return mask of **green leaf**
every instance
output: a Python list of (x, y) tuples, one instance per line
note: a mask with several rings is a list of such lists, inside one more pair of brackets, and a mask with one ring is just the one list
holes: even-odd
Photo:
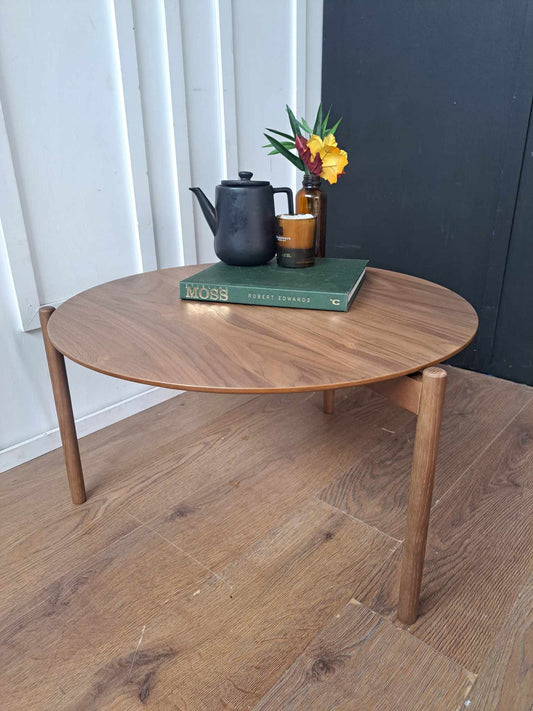
[(289, 160), (296, 167), (300, 170), (304, 171), (304, 165), (301, 159), (293, 154), (284, 146), (276, 139), (266, 134), (264, 134), (266, 138), (270, 141), (273, 148), (277, 149), (278, 152)]
[(322, 122), (322, 103), (320, 102), (317, 113), (313, 129), (313, 134), (318, 135), (321, 128)]
[[(272, 155), (279, 154), (279, 152), (277, 148), (274, 148), (273, 150), (268, 153), (268, 155)], [(268, 148), (273, 148), (273, 144), (269, 142), (269, 143), (261, 147)], [(265, 134), (264, 134), (269, 140), (270, 142), (271, 137), (270, 137)]]
[(292, 111), (288, 105), (286, 105), (286, 111), (287, 111), (291, 127), (293, 131), (293, 140), (297, 136), (301, 136), (300, 126)]
[(294, 140), (294, 136), (269, 128), (265, 129), (269, 131), (272, 133), (274, 133), (288, 139), (293, 140)]
[(321, 138), (325, 138), (324, 137), (327, 127), (330, 115), (332, 108), (331, 104), (330, 107), (327, 113), (326, 117), (322, 123), (321, 128)]
[[(280, 143), (287, 148), (292, 149), (296, 148), (295, 147), (295, 143), (292, 141), (281, 141)], [(271, 147), (271, 143), (262, 146), (263, 148), (267, 148)]]
[[(281, 141), (280, 144), (289, 149), (295, 148), (295, 146), (294, 142), (285, 141)], [(279, 150), (277, 148), (273, 148), (275, 149), (271, 151), (267, 154), (270, 155), (274, 155), (279, 154)], [(264, 148), (272, 148), (274, 144), (270, 143), (269, 143), (262, 146)], [(271, 137), (266, 136), (270, 139)]]
[(312, 130), (307, 123), (303, 117), (301, 118), (300, 124), (304, 130), (311, 134), (312, 132)]
[(341, 117), (334, 126), (326, 131), (326, 135), (332, 133), (334, 134), (335, 132), (342, 120), (342, 117)]

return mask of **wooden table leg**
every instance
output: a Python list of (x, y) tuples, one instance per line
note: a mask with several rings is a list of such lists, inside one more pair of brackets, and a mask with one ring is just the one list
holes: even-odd
[(39, 314), (54, 397), (63, 449), (64, 456), (71, 496), (73, 504), (81, 504), (86, 501), (86, 495), (77, 437), (66, 370), (64, 356), (55, 349), (48, 336), (47, 324), (55, 309), (51, 307), (44, 307), (39, 310)]
[(429, 367), (423, 371), (414, 449), (407, 518), (407, 523), (401, 572), (398, 612), (399, 621), (411, 625), (417, 618), (431, 504), (436, 461), (447, 375), (446, 371), (437, 367)]
[(323, 409), (324, 413), (329, 414), (333, 414), (334, 408), (335, 390), (324, 390), (323, 399)]

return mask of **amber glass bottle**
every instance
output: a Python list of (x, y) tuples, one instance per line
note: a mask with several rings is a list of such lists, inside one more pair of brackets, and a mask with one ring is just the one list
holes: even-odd
[(303, 187), (296, 193), (296, 214), (312, 214), (316, 216), (315, 227), (315, 257), (325, 257), (326, 223), (327, 195), (321, 189), (322, 180), (318, 175), (303, 175)]

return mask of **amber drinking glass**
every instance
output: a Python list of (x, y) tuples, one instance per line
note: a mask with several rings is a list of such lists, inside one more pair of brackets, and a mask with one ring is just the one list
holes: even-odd
[(277, 244), (277, 262), (279, 266), (293, 268), (303, 268), (313, 266), (315, 258), (314, 254), (315, 224), (315, 218), (312, 214), (301, 215), (278, 215), (277, 220), (276, 238)]

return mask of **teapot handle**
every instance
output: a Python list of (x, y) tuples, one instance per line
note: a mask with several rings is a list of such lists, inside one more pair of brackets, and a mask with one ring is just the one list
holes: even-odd
[(289, 210), (289, 214), (293, 215), (294, 213), (293, 193), (291, 188), (285, 187), (281, 187), (279, 188), (273, 188), (273, 193), (286, 193), (287, 195), (288, 206)]

